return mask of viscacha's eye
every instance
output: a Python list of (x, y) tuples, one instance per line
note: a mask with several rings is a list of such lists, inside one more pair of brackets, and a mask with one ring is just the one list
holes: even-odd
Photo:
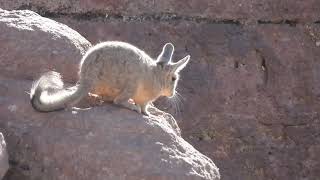
[(176, 79), (177, 78), (173, 76), (172, 79), (172, 81), (175, 81)]

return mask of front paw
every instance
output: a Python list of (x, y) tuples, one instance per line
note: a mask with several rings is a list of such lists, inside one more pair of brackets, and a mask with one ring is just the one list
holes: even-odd
[(139, 105), (135, 105), (133, 103), (130, 109), (139, 113), (141, 113), (141, 107)]

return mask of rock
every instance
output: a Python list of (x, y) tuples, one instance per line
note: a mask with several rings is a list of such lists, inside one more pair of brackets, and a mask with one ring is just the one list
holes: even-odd
[(6, 144), (4, 137), (2, 133), (0, 133), (0, 179), (2, 179), (6, 173), (9, 168), (8, 156)]
[(132, 111), (106, 104), (102, 106), (76, 112), (64, 111), (45, 113), (35, 112), (30, 105), (28, 96), (24, 91), (30, 89), (31, 81), (7, 79), (1, 78), (0, 88), (4, 90), (5, 96), (1, 96), (0, 107), (0, 127), (7, 136), (8, 147), (10, 154), (10, 160), (12, 168), (11, 172), (6, 176), (6, 180), (21, 179), (44, 179), (65, 180), (88, 179), (103, 180), (107, 179), (114, 180), (120, 179), (133, 180), (144, 179), (193, 180), (200, 179), (215, 180), (220, 179), (219, 171), (213, 162), (181, 138), (180, 131), (172, 117), (168, 114), (155, 109), (151, 110), (156, 116), (147, 117)]
[(108, 40), (125, 40), (137, 45), (155, 57), (160, 51), (163, 44), (167, 42), (173, 42), (176, 50), (173, 59), (182, 58), (186, 53), (191, 55), (190, 63), (182, 72), (178, 90), (182, 97), (178, 108), (165, 101), (160, 102), (159, 108), (172, 113), (176, 118), (182, 130), (183, 137), (203, 153), (213, 159), (218, 163), (223, 179), (229, 180), (240, 179), (318, 179), (319, 175), (320, 160), (313, 154), (320, 153), (319, 145), (320, 137), (316, 135), (320, 130), (319, 122), (320, 94), (320, 52), (316, 42), (320, 40), (320, 24), (315, 24), (290, 26), (285, 24), (274, 25), (270, 24), (247, 26), (231, 24), (215, 24), (184, 21), (167, 22), (163, 21), (124, 22), (112, 20), (108, 21), (96, 19), (95, 20), (77, 19), (66, 17), (55, 18), (69, 25), (89, 39), (92, 43)]
[[(183, 57), (186, 53), (191, 54), (191, 63), (182, 73), (182, 80), (179, 84), (179, 92), (183, 97), (175, 116), (182, 130), (183, 137), (205, 155), (216, 161), (224, 180), (245, 179), (316, 179), (320, 178), (319, 141), (320, 78), (319, 49), (320, 33), (318, 0), (302, 1), (241, 1), (242, 7), (232, 1), (212, 1), (213, 5), (207, 6), (203, 1), (197, 1), (197, 6), (186, 7), (190, 1), (155, 2), (158, 8), (143, 11), (151, 1), (143, 4), (128, 2), (126, 7), (120, 0), (116, 4), (93, 1), (87, 2), (90, 6), (79, 7), (77, 3), (66, 5), (65, 1), (58, 3), (34, 1), (25, 7), (19, 6), (27, 1), (17, 1), (7, 8), (31, 8), (58, 21), (66, 24), (79, 32), (93, 43), (106, 40), (121, 40), (133, 43), (155, 57), (165, 42), (172, 41), (177, 49), (174, 58)], [(172, 113), (176, 111), (173, 105), (161, 101), (162, 108)], [(234, 23), (241, 19), (260, 23)], [(107, 12), (120, 13), (119, 17), (110, 15), (105, 18)], [(177, 16), (165, 14), (161, 12), (174, 12)], [(182, 4), (178, 6), (167, 5), (171, 3)], [(3, 1), (4, 5), (15, 1)], [(171, 7), (166, 10), (158, 6)], [(154, 14), (151, 20), (147, 14)], [(101, 3), (97, 7), (94, 3)]]
[[(63, 111), (47, 113), (38, 113), (31, 107), (28, 93), (32, 83), (30, 79), (53, 67), (58, 71), (63, 73), (65, 78), (70, 81), (74, 80), (80, 57), (91, 44), (74, 31), (59, 23), (41, 17), (30, 11), (7, 11), (1, 10), (0, 26), (1, 32), (0, 39), (1, 43), (0, 58), (0, 130), (5, 134), (7, 141), (11, 167), (4, 180), (10, 180), (23, 179), (27, 180), (42, 179), (62, 180), (83, 179), (116, 179), (154, 179), (183, 180), (194, 179), (213, 180), (220, 179), (219, 170), (211, 160), (182, 139), (180, 130), (176, 122), (171, 115), (155, 109), (150, 109), (154, 116), (146, 117), (138, 113), (108, 104), (100, 107), (95, 107), (88, 110), (74, 111)], [(50, 54), (56, 49), (60, 58)]]
[(176, 17), (193, 18), (198, 19), (205, 18), (223, 21), (260, 20), (263, 22), (267, 22), (271, 21), (276, 22), (280, 22), (284, 20), (304, 22), (313, 22), (319, 20), (320, 12), (320, 1), (316, 0), (283, 1), (273, 0), (243, 0), (239, 1), (229, 0), (218, 1), (206, 0), (191, 0), (179, 1), (175, 0), (155, 1), (138, 0), (134, 1), (120, 0), (112, 0), (107, 1), (103, 0), (86, 0), (76, 1), (60, 0), (58, 4), (55, 0), (31, 0), (27, 1), (19, 0), (2, 0), (0, 3), (0, 7), (7, 9), (31, 9), (48, 16), (56, 16), (62, 14), (79, 15), (86, 14), (92, 17), (102, 15), (114, 15), (119, 18), (118, 15), (134, 17), (139, 16), (143, 19), (152, 17), (166, 19), (170, 18), (177, 19)]
[(0, 9), (0, 68), (1, 74), (9, 77), (35, 79), (37, 77), (42, 73), (54, 69), (62, 73), (67, 81), (75, 81), (77, 76), (78, 63), (85, 52), (91, 45), (89, 42), (78, 33), (67, 26), (49, 19), (44, 18), (33, 12), (28, 10), (22, 11), (8, 11)]

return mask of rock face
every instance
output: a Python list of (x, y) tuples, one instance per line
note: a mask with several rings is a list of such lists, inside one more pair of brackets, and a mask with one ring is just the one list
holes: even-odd
[[(293, 1), (283, 0), (227, 0), (207, 1), (203, 0), (169, 1), (76, 1), (59, 1), (59, 4), (49, 0), (13, 1), (3, 0), (3, 6), (10, 9), (29, 8), (66, 24), (79, 32), (93, 43), (106, 40), (121, 40), (131, 42), (154, 56), (158, 54), (163, 44), (169, 41), (174, 43), (176, 48), (175, 58), (183, 57), (187, 53), (191, 55), (191, 62), (182, 73), (182, 80), (179, 84), (179, 92), (183, 97), (175, 116), (182, 130), (182, 136), (203, 153), (215, 160), (225, 180), (244, 179), (281, 179), (285, 180), (318, 179), (320, 175), (320, 160), (318, 155), (320, 151), (319, 121), (320, 97), (320, 23), (320, 0), (297, 0)], [(164, 109), (172, 113), (176, 111), (175, 106), (165, 102), (160, 102)]]
[(0, 66), (1, 74), (10, 77), (34, 79), (44, 72), (55, 69), (65, 75), (67, 81), (75, 81), (79, 61), (84, 53), (91, 45), (88, 41), (75, 31), (64, 25), (40, 16), (32, 11), (8, 11), (0, 9)]
[(6, 173), (9, 167), (8, 156), (6, 144), (4, 137), (2, 133), (0, 133), (0, 179), (2, 179)]
[(65, 180), (88, 179), (103, 180), (107, 179), (114, 180), (120, 179), (132, 180), (149, 179), (160, 180), (164, 179), (173, 180), (203, 179), (212, 180), (220, 179), (218, 169), (210, 159), (197, 151), (180, 136), (180, 131), (173, 118), (168, 114), (155, 110), (151, 110), (158, 115), (149, 117), (143, 117), (138, 113), (107, 104), (103, 106), (76, 112), (67, 111), (48, 113), (35, 112), (30, 105), (28, 96), (22, 91), (30, 88), (31, 81), (24, 81), (1, 79), (0, 88), (11, 90), (6, 92), (6, 96), (2, 98), (0, 112), (0, 128), (7, 136), (10, 155), (10, 162), (13, 167), (6, 177), (6, 180), (22, 179), (29, 180), (40, 179)]
[(139, 0), (134, 1), (122, 0), (83, 0), (79, 1), (73, 0), (61, 0), (57, 2), (53, 0), (31, 0), (27, 1), (21, 0), (2, 0), (0, 3), (0, 7), (7, 9), (31, 9), (47, 15), (72, 14), (86, 14), (95, 16), (95, 14), (106, 15), (104, 14), (115, 15), (133, 16), (148, 15), (155, 15), (163, 13), (168, 13), (174, 16), (213, 18), (219, 20), (253, 20), (280, 21), (284, 20), (301, 21), (310, 20), (317, 21), (320, 15), (320, 2), (317, 0), (298, 0), (292, 1), (284, 0), (280, 1), (276, 0), (219, 0), (215, 1), (209, 0), (186, 0), (182, 1), (172, 0), (153, 1)]
[[(45, 69), (50, 69), (49, 64), (52, 63), (53, 67), (57, 67), (57, 71), (61, 70), (64, 76), (72, 81), (76, 70), (71, 66), (76, 66), (79, 62), (82, 52), (91, 44), (77, 33), (63, 34), (72, 31), (65, 26), (40, 17), (29, 11), (15, 11), (11, 12), (1, 10), (0, 27), (5, 30), (1, 36), (2, 40), (1, 47), (16, 47), (6, 51), (7, 55), (0, 57), (0, 63), (6, 63), (6, 67), (1, 65), (0, 78), (0, 129), (4, 134), (7, 140), (11, 168), (4, 179), (9, 180), (19, 179), (30, 180), (50, 179), (57, 180), (88, 179), (103, 180), (107, 179), (114, 180), (138, 180), (142, 179), (167, 180), (198, 180), (219, 180), (220, 176), (218, 169), (210, 159), (199, 152), (182, 139), (180, 129), (172, 116), (156, 109), (151, 109), (153, 116), (144, 117), (140, 114), (108, 104), (77, 112), (65, 111), (46, 113), (40, 113), (33, 110), (30, 104), (28, 92), (31, 86), (32, 81), (27, 79), (41, 73)], [(22, 61), (21, 53), (26, 57), (30, 57), (37, 52), (39, 45), (41, 54), (35, 57), (24, 66), (24, 72), (19, 65)], [(63, 49), (66, 55), (61, 55), (60, 61), (54, 56), (50, 56), (51, 50), (56, 48)], [(26, 35), (26, 41), (33, 43), (31, 47), (20, 46), (19, 41)], [(35, 37), (32, 33), (40, 35), (46, 40), (46, 44), (42, 45), (43, 41)], [(68, 64), (59, 64), (66, 60), (68, 56), (74, 56)], [(46, 28), (35, 28), (49, 23), (51, 31)], [(33, 23), (39, 19), (42, 23)], [(56, 37), (57, 33), (62, 36)], [(11, 73), (13, 77), (8, 78)]]
[(178, 89), (183, 98), (178, 109), (173, 105), (164, 101), (160, 103), (165, 110), (176, 114), (185, 139), (217, 162), (224, 179), (301, 179), (305, 178), (314, 179), (320, 178), (319, 159), (315, 154), (320, 152), (320, 136), (317, 135), (320, 130), (320, 60), (320, 24), (298, 24), (294, 26), (287, 24), (259, 24), (246, 26), (233, 24), (213, 24), (184, 21), (155, 22), (146, 20), (141, 22), (117, 20), (111, 20), (106, 23), (103, 19), (79, 20), (67, 17), (55, 19), (69, 25), (83, 34), (93, 43), (106, 40), (125, 40), (137, 45), (154, 56), (159, 53), (163, 44), (172, 41), (176, 48), (174, 59), (182, 58), (186, 53), (191, 55), (190, 63), (181, 74), (182, 80), (179, 84)]

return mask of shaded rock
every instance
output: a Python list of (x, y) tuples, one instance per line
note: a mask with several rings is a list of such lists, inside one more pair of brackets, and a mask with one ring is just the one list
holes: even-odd
[(8, 155), (7, 151), (7, 147), (4, 137), (2, 133), (0, 133), (0, 179), (2, 179), (6, 173), (9, 168)]
[[(287, 20), (291, 21), (308, 22), (318, 21), (320, 14), (320, 2), (317, 0), (300, 0), (292, 1), (284, 0), (280, 1), (276, 0), (242, 0), (238, 1), (230, 0), (219, 1), (205, 0), (190, 0), (180, 1), (174, 0), (154, 1), (138, 0), (134, 1), (120, 0), (104, 1), (106, 0), (84, 0), (78, 1), (60, 0), (58, 4), (55, 0), (31, 0), (27, 1), (19, 0), (2, 0), (0, 3), (0, 7), (7, 9), (30, 9), (48, 16), (58, 16), (61, 14), (86, 14), (80, 17), (86, 18), (85, 15), (92, 16), (99, 16), (103, 17), (107, 14), (115, 15), (120, 14), (124, 16), (141, 16), (141, 19), (150, 18), (149, 14), (153, 15), (157, 14), (156, 19), (177, 19), (176, 16), (181, 17), (199, 17), (210, 18), (218, 20), (232, 20), (236, 21), (257, 20), (279, 22)], [(174, 13), (168, 16), (168, 15), (162, 13)]]
[(23, 92), (31, 87), (31, 81), (24, 81), (1, 78), (0, 87), (7, 90), (0, 103), (0, 129), (7, 135), (8, 147), (10, 154), (10, 162), (14, 162), (10, 174), (6, 175), (6, 180), (16, 179), (18, 173), (21, 179), (45, 179), (66, 180), (79, 179), (112, 180), (123, 179), (130, 180), (151, 179), (186, 180), (204, 179), (211, 180), (220, 179), (218, 170), (214, 163), (207, 157), (203, 155), (181, 138), (179, 129), (174, 120), (170, 115), (155, 109), (151, 110), (156, 116), (145, 117), (135, 112), (107, 104), (103, 106), (77, 112), (63, 111), (48, 113), (35, 112), (30, 105), (28, 95)]
[(216, 161), (223, 178), (227, 180), (242, 179), (317, 179), (320, 175), (320, 159), (314, 155), (320, 152), (319, 146), (320, 142), (320, 80), (320, 52), (317, 43), (320, 39), (320, 24), (299, 24), (295, 26), (266, 24), (262, 25), (246, 26), (231, 24), (217, 24), (195, 23), (181, 21), (171, 22), (136, 22), (79, 20), (70, 18), (58, 18), (55, 20), (63, 22), (77, 30), (93, 43), (108, 40), (125, 40), (144, 48), (151, 54), (157, 54), (161, 49), (162, 44), (172, 41), (176, 48), (174, 55), (177, 59), (185, 54), (191, 54), (190, 64), (181, 73), (182, 81), (179, 82), (178, 91), (182, 96), (179, 108), (165, 101), (160, 102), (160, 108), (174, 114), (182, 130), (183, 137), (202, 152)]
[(8, 11), (0, 9), (0, 68), (1, 74), (12, 77), (33, 79), (37, 77), (42, 73), (54, 69), (62, 73), (67, 81), (73, 81), (76, 79), (76, 75), (78, 68), (78, 63), (85, 52), (91, 45), (88, 41), (75, 31), (64, 25), (43, 17), (31, 11)]

